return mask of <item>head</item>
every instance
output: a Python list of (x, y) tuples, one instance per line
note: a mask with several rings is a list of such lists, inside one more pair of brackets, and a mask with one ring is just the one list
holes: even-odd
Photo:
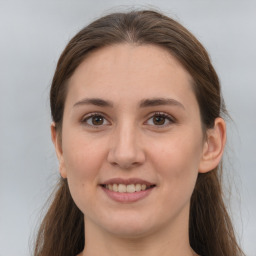
[(125, 14), (123, 13), (117, 13), (106, 16), (92, 23), (80, 31), (69, 43), (63, 52), (58, 62), (57, 68), (53, 79), (50, 96), (52, 118), (55, 123), (57, 130), (61, 130), (65, 101), (68, 90), (68, 81), (76, 69), (88, 55), (99, 49), (110, 45), (127, 43), (135, 45), (156, 45), (166, 50), (179, 61), (193, 78), (192, 85), (195, 94), (200, 108), (201, 120), (205, 132), (207, 128), (212, 128), (216, 118), (226, 111), (221, 96), (220, 87), (218, 77), (211, 63), (207, 52), (197, 39), (185, 28), (177, 22), (159, 13), (151, 11), (136, 11)]
[[(219, 249), (215, 247), (219, 234), (212, 231), (214, 220), (218, 220), (223, 231), (230, 225), (222, 199), (222, 193), (220, 181), (220, 170), (219, 165), (225, 143), (225, 123), (221, 117), (226, 111), (221, 94), (219, 80), (205, 49), (195, 37), (179, 23), (161, 14), (151, 11), (135, 11), (127, 13), (117, 13), (109, 15), (97, 20), (79, 32), (69, 43), (63, 52), (59, 60), (53, 80), (50, 95), (51, 110), (53, 122), (52, 128), (53, 138), (57, 148), (61, 150), (63, 138), (63, 126), (66, 106), (72, 84), (77, 76), (86, 70), (86, 63), (93, 63), (96, 57), (100, 63), (100, 56), (106, 55), (106, 58), (111, 57), (111, 53), (117, 49), (121, 53), (128, 51), (135, 52), (140, 49), (134, 60), (140, 60), (139, 54), (147, 56), (143, 51), (149, 48), (153, 56), (152, 60), (157, 61), (157, 57), (152, 52), (170, 57), (171, 65), (176, 66), (184, 76), (195, 104), (193, 109), (198, 109), (197, 117), (200, 128), (199, 139), (202, 144), (202, 160), (199, 165), (199, 169), (194, 173), (189, 208), (189, 238), (192, 248), (200, 254), (208, 254), (215, 249), (216, 254), (231, 251), (231, 246), (226, 245), (227, 249), (222, 249), (233, 234), (231, 229), (231, 235), (220, 241)], [(72, 200), (68, 191), (68, 183), (62, 180), (61, 186), (65, 187), (66, 195)], [(66, 178), (65, 170), (61, 175)], [(138, 161), (143, 161), (142, 155)], [(82, 214), (76, 214), (81, 218)], [(207, 218), (209, 223), (206, 223)]]

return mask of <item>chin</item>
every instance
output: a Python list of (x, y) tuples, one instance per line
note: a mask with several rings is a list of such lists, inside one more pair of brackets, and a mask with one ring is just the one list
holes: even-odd
[[(122, 218), (114, 216), (109, 222), (102, 223), (102, 228), (104, 228), (107, 232), (112, 234), (121, 238), (130, 238), (130, 239), (143, 237), (146, 236), (152, 232), (156, 229), (155, 225), (153, 225), (152, 221), (150, 222), (148, 218), (145, 216), (127, 216), (127, 215)], [(148, 224), (150, 223), (151, 225)]]
[(113, 235), (117, 236), (120, 238), (135, 239), (142, 238), (150, 234), (150, 229), (147, 227), (139, 227), (135, 225), (134, 226), (128, 225), (123, 225), (121, 226), (113, 227), (109, 232)]

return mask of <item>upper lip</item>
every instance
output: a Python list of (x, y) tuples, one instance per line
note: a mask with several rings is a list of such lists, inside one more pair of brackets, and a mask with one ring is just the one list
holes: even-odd
[(133, 184), (144, 184), (148, 186), (156, 185), (152, 183), (142, 179), (138, 178), (131, 178), (127, 179), (119, 178), (112, 178), (107, 180), (102, 183), (101, 184), (101, 185), (116, 184), (126, 184), (124, 185)]

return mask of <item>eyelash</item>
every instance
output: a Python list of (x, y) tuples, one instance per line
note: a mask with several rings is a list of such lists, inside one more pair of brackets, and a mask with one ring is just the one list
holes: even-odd
[[(175, 123), (176, 120), (170, 115), (166, 113), (162, 112), (153, 112), (155, 113), (151, 113), (150, 116), (145, 123), (146, 123), (151, 119), (155, 117), (165, 118), (164, 119), (164, 124), (162, 125), (157, 125), (151, 124), (151, 126), (154, 126), (158, 128), (162, 128), (170, 125), (174, 123)], [(89, 122), (87, 121), (91, 119), (94, 117), (99, 117), (103, 118), (103, 122), (108, 119), (103, 115), (105, 114), (94, 112), (96, 113), (91, 113), (85, 116), (81, 121), (81, 123), (92, 128), (96, 128), (96, 129), (100, 127), (108, 124), (95, 125), (87, 123)], [(168, 124), (165, 124), (166, 120), (168, 121)], [(110, 123), (109, 121), (106, 122)]]
[(162, 112), (155, 112), (153, 113), (152, 113), (150, 118), (148, 118), (146, 122), (147, 122), (151, 119), (155, 117), (157, 117), (164, 118), (164, 122), (166, 122), (167, 119), (168, 123), (169, 124), (157, 125), (151, 125), (157, 127), (157, 128), (161, 128), (166, 127), (174, 123), (175, 123), (175, 119), (170, 115), (166, 113)]
[(104, 119), (104, 121), (108, 119), (106, 118), (105, 118), (104, 114), (95, 112), (96, 113), (91, 113), (87, 115), (82, 118), (81, 123), (87, 126), (94, 128), (99, 128), (99, 127), (107, 124), (98, 125), (88, 124), (88, 120), (92, 119), (94, 117), (100, 117)]

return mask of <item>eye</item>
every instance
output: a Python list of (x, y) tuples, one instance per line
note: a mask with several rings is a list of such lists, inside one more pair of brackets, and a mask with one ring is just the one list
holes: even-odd
[(169, 125), (173, 123), (174, 123), (174, 118), (173, 118), (169, 115), (165, 113), (159, 112), (155, 113), (154, 114), (151, 118), (148, 119), (146, 123), (153, 126), (157, 126), (164, 127)]
[(92, 127), (94, 127), (108, 125), (110, 124), (108, 120), (101, 114), (97, 113), (93, 113), (88, 116), (86, 116), (82, 119), (82, 123)]

